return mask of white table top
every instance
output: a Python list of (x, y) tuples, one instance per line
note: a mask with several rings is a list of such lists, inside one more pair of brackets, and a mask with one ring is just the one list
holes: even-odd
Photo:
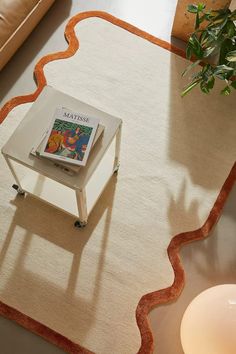
[[(74, 189), (80, 189), (85, 186), (96, 168), (114, 137), (122, 121), (121, 119), (114, 117), (72, 97), (49, 86), (45, 86), (43, 90), (26, 115), (3, 148), (2, 153), (7, 156), (47, 177), (57, 181)], [(103, 135), (98, 141), (90, 153), (86, 166), (81, 168), (78, 174), (70, 176), (53, 165), (51, 161), (47, 161), (47, 159), (43, 158), (34, 157), (30, 152), (35, 144), (39, 143), (44, 133), (47, 129), (52, 118), (56, 107), (61, 105), (86, 115), (97, 117), (100, 119), (100, 123), (105, 127)]]

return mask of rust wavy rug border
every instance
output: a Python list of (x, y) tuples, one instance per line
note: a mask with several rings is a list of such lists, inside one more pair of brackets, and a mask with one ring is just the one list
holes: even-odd
[[(206, 221), (202, 227), (196, 230), (179, 234), (172, 238), (167, 250), (169, 259), (174, 272), (174, 281), (172, 285), (166, 288), (144, 295), (140, 300), (137, 306), (136, 313), (136, 318), (141, 337), (141, 344), (138, 354), (149, 354), (153, 352), (153, 338), (147, 315), (157, 305), (168, 303), (178, 298), (184, 286), (185, 279), (184, 274), (184, 270), (180, 262), (179, 251), (181, 247), (191, 242), (206, 238), (220, 217), (223, 207), (230, 192), (236, 180), (236, 162), (230, 172), (222, 188)], [(34, 73), (37, 85), (35, 92), (22, 96), (18, 96), (8, 101), (0, 111), (0, 124), (5, 119), (10, 111), (16, 106), (24, 103), (33, 102), (38, 96), (47, 82), (43, 70), (44, 66), (48, 63), (54, 60), (67, 58), (73, 56), (79, 47), (79, 42), (75, 34), (74, 28), (76, 24), (85, 19), (92, 17), (97, 17), (105, 20), (153, 43), (180, 56), (185, 57), (184, 51), (133, 26), (107, 13), (99, 11), (91, 11), (80, 13), (70, 19), (65, 30), (65, 36), (68, 42), (68, 47), (65, 51), (53, 53), (43, 57), (39, 61), (35, 66)], [(79, 353), (86, 354), (93, 353), (78, 344), (71, 341), (67, 338), (11, 307), (0, 301), (0, 314), (5, 317), (16, 322), (32, 332), (40, 336), (71, 354), (75, 354)]]

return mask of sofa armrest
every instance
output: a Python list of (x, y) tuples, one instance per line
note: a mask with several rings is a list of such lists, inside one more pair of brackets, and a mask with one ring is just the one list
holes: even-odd
[(0, 49), (0, 71), (9, 60), (20, 46), (25, 40), (35, 27), (54, 2), (56, 0), (40, 0), (33, 8), (28, 14), (7, 40)]

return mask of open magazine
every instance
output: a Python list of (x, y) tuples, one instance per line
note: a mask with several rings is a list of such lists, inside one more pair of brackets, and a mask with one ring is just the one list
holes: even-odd
[(63, 107), (56, 109), (55, 113), (50, 126), (43, 140), (39, 146), (37, 151), (40, 156), (46, 157), (79, 166), (85, 166), (98, 128), (99, 119), (93, 117), (89, 117), (72, 111)]

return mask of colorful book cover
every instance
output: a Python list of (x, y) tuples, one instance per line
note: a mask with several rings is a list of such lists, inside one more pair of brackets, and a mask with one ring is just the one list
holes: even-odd
[(40, 152), (40, 155), (54, 159), (82, 166), (85, 166), (98, 126), (99, 121), (97, 118), (89, 117), (65, 108), (57, 108), (54, 115), (51, 126), (48, 132), (44, 143)]

